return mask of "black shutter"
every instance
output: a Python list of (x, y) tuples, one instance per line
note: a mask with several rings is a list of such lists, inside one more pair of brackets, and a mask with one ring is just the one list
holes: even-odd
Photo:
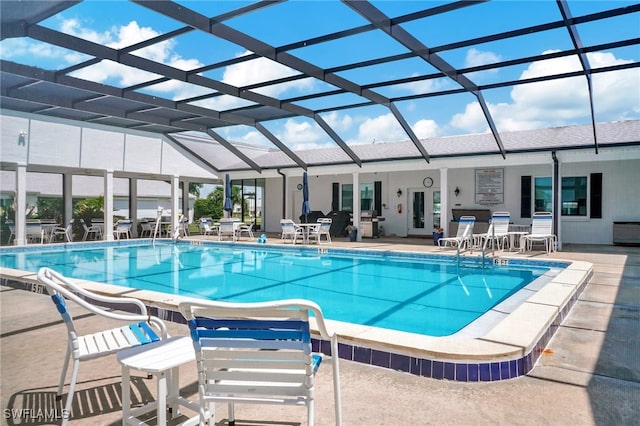
[(521, 209), (520, 218), (531, 218), (531, 194), (532, 190), (531, 186), (532, 182), (532, 176), (521, 176)]
[(382, 188), (382, 182), (380, 181), (374, 181), (374, 209), (376, 210), (377, 214), (378, 215), (382, 215), (382, 196), (381, 192)]
[(591, 185), (590, 188), (590, 198), (591, 202), (590, 209), (590, 218), (602, 218), (602, 181), (603, 177), (602, 173), (592, 173), (590, 176)]
[(339, 211), (339, 183), (334, 182), (332, 185), (332, 203), (331, 207), (332, 211), (336, 212)]

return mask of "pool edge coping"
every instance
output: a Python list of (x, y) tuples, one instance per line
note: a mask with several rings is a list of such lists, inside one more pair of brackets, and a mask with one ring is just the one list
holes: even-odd
[[(496, 381), (522, 376), (531, 370), (548, 342), (567, 315), (593, 274), (593, 264), (588, 262), (553, 259), (569, 265), (499, 322), (483, 336), (474, 338), (449, 336), (436, 337), (341, 322), (334, 320), (326, 320), (327, 324), (339, 337), (339, 357), (350, 360), (403, 371), (432, 378), (462, 381)], [(74, 279), (79, 284), (88, 289), (102, 294), (140, 298), (161, 319), (176, 322), (185, 322), (176, 308), (181, 301), (194, 299), (189, 297), (165, 294), (147, 290), (139, 290), (91, 281)], [(24, 283), (23, 289), (43, 293), (35, 273), (15, 269), (0, 267), (0, 276), (3, 285), (11, 286), (9, 282)], [(314, 339), (314, 350), (330, 354), (328, 343)], [(419, 252), (409, 252), (425, 255)]]

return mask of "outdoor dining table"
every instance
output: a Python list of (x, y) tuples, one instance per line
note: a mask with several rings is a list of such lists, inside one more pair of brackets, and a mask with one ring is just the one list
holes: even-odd
[(309, 234), (312, 229), (318, 226), (318, 224), (316, 223), (300, 223), (295, 225), (303, 229), (303, 244), (305, 245), (309, 244)]

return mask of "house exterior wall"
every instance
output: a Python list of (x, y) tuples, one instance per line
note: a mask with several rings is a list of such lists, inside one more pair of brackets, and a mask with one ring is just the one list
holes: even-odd
[[(612, 227), (614, 221), (640, 221), (640, 164), (640, 154), (636, 148), (615, 155), (605, 152), (598, 155), (583, 152), (558, 154), (561, 177), (589, 176), (593, 173), (603, 173), (602, 208), (603, 217), (598, 219), (587, 216), (572, 217), (560, 216), (560, 238), (563, 243), (612, 244)], [(479, 209), (488, 209), (492, 211), (510, 211), (513, 224), (531, 225), (531, 217), (521, 218), (521, 176), (548, 177), (553, 176), (553, 162), (550, 153), (516, 160), (496, 162), (480, 162), (467, 159), (458, 163), (459, 168), (447, 163), (449, 209), (443, 213), (443, 220), (451, 220), (451, 208)], [(427, 175), (434, 180), (433, 189), (440, 189), (440, 170), (431, 166), (420, 170), (365, 172), (359, 174), (359, 184), (382, 181), (382, 196), (381, 203), (385, 206), (379, 214), (386, 219), (381, 223), (387, 235), (407, 236), (409, 219), (407, 205), (409, 190), (423, 188), (422, 181)], [(504, 169), (504, 203), (488, 206), (477, 204), (475, 198), (475, 169), (492, 167)], [(337, 182), (341, 185), (354, 183), (352, 173), (346, 173), (318, 176), (309, 171), (310, 208), (328, 213), (331, 209), (332, 183)], [(265, 204), (266, 208), (265, 221), (266, 231), (278, 232), (280, 228), (282, 197), (282, 178), (266, 178)], [(301, 176), (288, 177), (287, 211), (297, 222), (300, 212), (302, 196), (296, 185), (302, 181)], [(456, 197), (453, 191), (458, 187), (461, 193)], [(398, 204), (404, 205), (401, 214), (397, 209)], [(401, 198), (396, 195), (398, 189), (402, 190)], [(587, 208), (588, 213), (591, 201), (589, 198)], [(424, 235), (430, 235), (430, 228)]]

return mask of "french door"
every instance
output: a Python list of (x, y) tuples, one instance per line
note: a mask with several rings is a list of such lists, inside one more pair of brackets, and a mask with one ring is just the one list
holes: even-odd
[(408, 235), (431, 235), (434, 229), (440, 226), (440, 191), (431, 189), (409, 189), (408, 212), (407, 210), (408, 224)]

